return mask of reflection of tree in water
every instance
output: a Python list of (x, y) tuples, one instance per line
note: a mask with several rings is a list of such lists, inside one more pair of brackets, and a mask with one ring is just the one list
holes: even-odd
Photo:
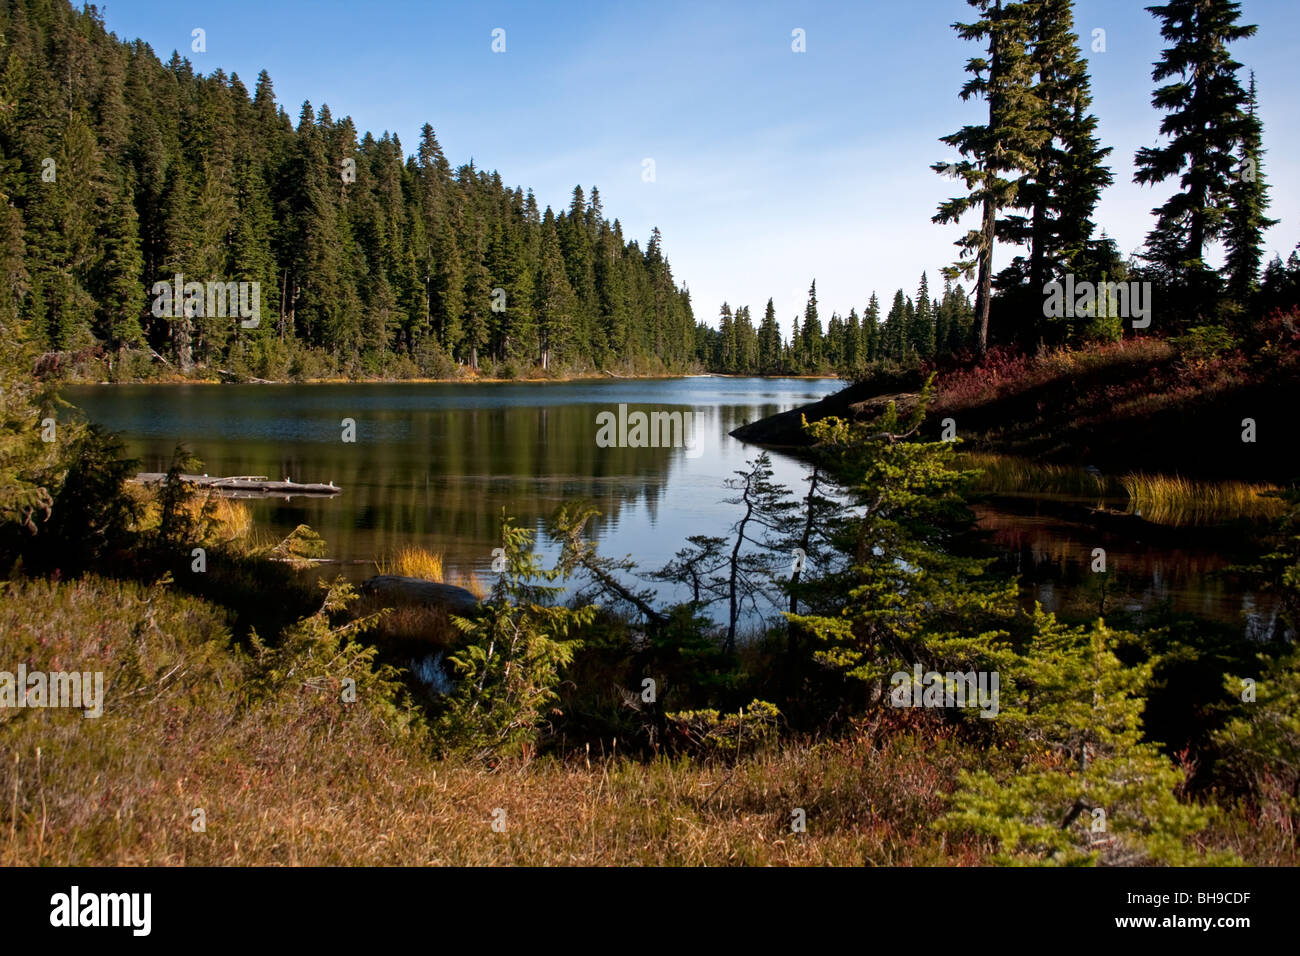
[[(1027, 603), (1041, 602), (1047, 610), (1074, 613), (1095, 613), (1101, 605), (1103, 585), (1107, 610), (1142, 611), (1168, 605), (1171, 610), (1236, 623), (1244, 622), (1248, 632), (1267, 630), (1276, 619), (1276, 599), (1244, 589), (1227, 572), (1236, 559), (1226, 549), (1206, 545), (1189, 529), (1176, 546), (1143, 541), (1054, 518), (1001, 511), (987, 506), (975, 507), (980, 527), (990, 533), (990, 545), (1003, 556), (1007, 568), (1021, 579)], [(1105, 549), (1107, 574), (1103, 575), (1092, 572), (1093, 548)]]
[[(252, 503), (256, 523), (279, 530), (307, 522), (326, 538), (331, 555), (365, 556), (383, 554), (409, 543), (420, 544), (476, 564), (486, 564), (491, 553), (482, 546), (495, 539), (502, 506), (523, 525), (533, 527), (547, 520), (558, 504), (586, 498), (603, 512), (591, 530), (597, 533), (616, 525), (624, 508), (641, 502), (655, 519), (674, 468), (680, 468), (685, 448), (601, 448), (595, 444), (595, 415), (607, 406), (574, 405), (527, 408), (444, 409), (372, 413), (387, 433), (401, 434), (396, 441), (351, 444), (304, 443), (286, 445), (241, 442), (237, 454), (204, 466), (210, 472), (281, 473), (305, 480), (332, 480), (345, 490), (337, 500), (296, 499)], [(717, 408), (696, 410), (686, 406), (632, 405), (630, 409), (694, 412), (698, 439), (709, 454), (725, 433)]]
[[(304, 522), (324, 536), (331, 558), (368, 559), (413, 543), (443, 553), (449, 568), (486, 567), (502, 507), (525, 526), (541, 527), (558, 504), (587, 498), (603, 513), (589, 529), (606, 547), (621, 550), (665, 518), (668, 484), (689, 470), (694, 480), (718, 476), (707, 503), (721, 508), (722, 484), (745, 453), (727, 434), (737, 426), (821, 396), (821, 389), (805, 383), (709, 379), (551, 386), (309, 386), (272, 389), (234, 386), (223, 390), (143, 388), (85, 393), (88, 415), (124, 432), (142, 470), (165, 471), (177, 438), (183, 438), (210, 474), (259, 474), (302, 481), (332, 481), (344, 489), (337, 498), (249, 501), (256, 529), (282, 534)], [(631, 411), (692, 413), (703, 457), (689, 465), (683, 448), (600, 448), (595, 442), (597, 412), (616, 411), (621, 402)], [(357, 421), (357, 443), (340, 442), (340, 419)], [(689, 503), (703, 504), (697, 487)], [(730, 519), (720, 514), (719, 532)]]

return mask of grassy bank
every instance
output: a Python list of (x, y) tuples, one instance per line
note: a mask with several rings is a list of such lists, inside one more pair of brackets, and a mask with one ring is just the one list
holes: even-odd
[(1000, 495), (1073, 498), (1092, 502), (1096, 508), (1121, 509), (1150, 523), (1174, 527), (1190, 527), (1242, 522), (1258, 524), (1279, 518), (1287, 510), (1280, 485), (1234, 481), (1199, 481), (1179, 476), (1132, 473), (1110, 475), (1078, 466), (1036, 462), (1004, 455), (963, 452), (956, 457), (961, 466), (978, 472), (973, 485), (976, 492)]
[(1196, 335), (1170, 339), (1139, 337), (1036, 355), (994, 350), (976, 364), (942, 366), (936, 369), (884, 366), (863, 372), (852, 386), (820, 402), (735, 429), (733, 435), (746, 441), (778, 447), (797, 447), (808, 444), (799, 424), (803, 414), (811, 421), (830, 415), (873, 421), (891, 401), (910, 409), (927, 374), (935, 371), (935, 394), (926, 416), (926, 434), (937, 437), (949, 419), (965, 451), (1013, 456), (1051, 465), (1090, 466), (1112, 475), (1142, 472), (1214, 480), (1234, 479), (1256, 483), (1282, 483), (1295, 478), (1300, 431), (1290, 410), (1300, 403), (1300, 317), (1293, 313), (1260, 320), (1245, 338), (1220, 340), (1212, 346)]
[[(5, 756), (0, 766), (0, 865), (450, 864), (709, 864), (973, 865), (988, 861), (989, 844), (972, 837), (956, 838), (933, 824), (949, 806), (957, 774), (999, 760), (938, 720), (910, 711), (859, 724), (832, 740), (789, 739), (735, 760), (623, 757), (616, 739), (562, 756), (507, 755), (493, 765), (432, 756), (428, 730), (401, 692), (374, 679), (372, 663), (329, 641), (298, 639), (279, 655), (263, 658), (233, 641), (225, 612), (212, 604), (159, 589), (89, 577), (76, 583), (11, 582), (0, 588), (0, 626), (5, 660), (23, 659), (30, 670), (87, 669), (104, 671), (106, 703), (98, 720), (67, 710), (0, 710)], [(1294, 843), (1276, 839), (1246, 812), (1233, 810), (1206, 834), (1212, 845), (1259, 864), (1295, 864)], [(358, 681), (357, 701), (345, 704), (339, 689), (348, 677)], [(805, 811), (806, 833), (792, 830), (795, 810)]]

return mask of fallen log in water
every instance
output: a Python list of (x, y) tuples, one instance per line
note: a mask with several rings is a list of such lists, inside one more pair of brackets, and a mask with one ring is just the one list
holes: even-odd
[[(287, 480), (273, 481), (264, 476), (242, 476), (218, 477), (203, 475), (182, 474), (178, 477), (182, 483), (216, 491), (224, 496), (239, 498), (259, 497), (322, 496), (331, 496), (343, 490), (332, 482), (326, 483), (300, 483)], [(163, 485), (167, 479), (167, 473), (139, 473), (132, 481), (147, 485)]]

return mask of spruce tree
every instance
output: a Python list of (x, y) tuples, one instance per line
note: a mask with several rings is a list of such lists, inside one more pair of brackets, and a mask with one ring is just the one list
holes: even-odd
[(1174, 0), (1146, 9), (1162, 21), (1161, 34), (1168, 43), (1152, 72), (1154, 82), (1171, 81), (1155, 89), (1151, 105), (1167, 113), (1160, 125), (1160, 134), (1168, 138), (1166, 145), (1138, 149), (1134, 182), (1151, 186), (1178, 176), (1181, 189), (1153, 212), (1158, 221), (1147, 237), (1147, 258), (1162, 271), (1166, 284), (1188, 311), (1203, 318), (1210, 313), (1219, 283), (1205, 259), (1206, 246), (1223, 235), (1233, 182), (1239, 167), (1236, 148), (1250, 138), (1253, 125), (1245, 109), (1247, 99), (1236, 76), (1240, 66), (1227, 51), (1229, 43), (1254, 35), (1256, 27), (1238, 24), (1241, 5), (1233, 0)]
[(875, 361), (882, 357), (881, 343), (880, 312), (879, 302), (876, 294), (873, 290), (868, 305), (864, 312), (862, 323), (863, 329), (862, 333), (863, 339), (862, 353), (865, 361)]
[(908, 327), (908, 343), (911, 350), (924, 361), (934, 357), (935, 347), (935, 324), (929, 290), (927, 273), (923, 272), (918, 290), (915, 306), (915, 310)]
[[(1073, 22), (1072, 0), (1035, 0), (1026, 8), (1030, 31), (1030, 61), (1036, 73), (1034, 127), (1041, 138), (1033, 158), (1034, 174), (1022, 177), (1015, 204), (1029, 215), (1008, 217), (1007, 239), (1030, 247), (1026, 278), (1030, 302), (1043, 294), (1044, 284), (1059, 279), (1066, 271), (1090, 272), (1095, 263), (1088, 261), (1095, 224), (1092, 215), (1102, 190), (1113, 182), (1113, 175), (1103, 162), (1112, 149), (1100, 147), (1096, 134), (1097, 118), (1089, 112), (1092, 99), (1086, 61), (1080, 52)], [(1047, 331), (1040, 311), (1033, 312), (1038, 320), (1022, 331), (1027, 339), (1043, 342)]]
[(1122, 637), (1099, 621), (1087, 629), (1066, 627), (1039, 608), (1034, 619), (1035, 637), (1023, 657), (1009, 667), (1015, 679), (1000, 682), (1013, 688), (1001, 703), (997, 724), (1019, 747), (1009, 772), (961, 772), (953, 810), (941, 824), (947, 828), (995, 838), (1001, 863), (1141, 865), (1184, 865), (1200, 862), (1231, 862), (1223, 857), (1203, 861), (1190, 841), (1211, 820), (1209, 811), (1177, 799), (1183, 776), (1155, 744), (1143, 740), (1141, 718), (1145, 703), (1142, 696), (1151, 679), (1152, 664), (1126, 665), (1114, 653)]
[(764, 315), (757, 333), (759, 370), (760, 374), (769, 375), (779, 371), (781, 363), (781, 338), (779, 326), (776, 319), (773, 300), (769, 298)]
[(892, 403), (875, 423), (852, 422), (832, 417), (807, 425), (830, 481), (857, 506), (845, 512), (830, 537), (843, 559), (820, 577), (819, 589), (837, 597), (836, 606), (804, 615), (786, 616), (812, 639), (813, 657), (821, 666), (850, 680), (848, 706), (854, 710), (885, 705), (891, 675), (901, 672), (911, 675), (916, 664), (927, 670), (1002, 670), (1014, 660), (1005, 629), (1016, 613), (1015, 584), (998, 582), (985, 574), (990, 561), (960, 554), (954, 540), (973, 520), (962, 499), (970, 477), (953, 463), (953, 443), (923, 440), (919, 435), (932, 391), (932, 376), (911, 413), (902, 417)]
[(937, 172), (957, 176), (968, 192), (941, 203), (932, 220), (937, 223), (955, 223), (969, 211), (979, 209), (980, 224), (955, 242), (961, 252), (958, 261), (944, 271), (949, 277), (977, 275), (976, 347), (982, 355), (987, 349), (992, 290), (992, 260), (1000, 210), (1015, 205), (1022, 174), (1035, 172), (1035, 156), (1044, 137), (1037, 121), (1039, 107), (1032, 92), (1032, 66), (1028, 54), (1029, 25), (1026, 4), (999, 0), (967, 0), (981, 15), (974, 23), (953, 25), (962, 39), (983, 41), (988, 55), (970, 58), (965, 70), (972, 75), (959, 92), (962, 100), (981, 97), (989, 106), (986, 124), (969, 126), (940, 139), (958, 150), (962, 159), (955, 163), (939, 162), (931, 167)]
[(801, 333), (801, 339), (803, 351), (803, 365), (807, 371), (817, 371), (821, 367), (824, 344), (822, 327), (818, 314), (815, 279), (809, 289)]
[(1238, 303), (1244, 305), (1251, 294), (1257, 290), (1263, 243), (1263, 231), (1278, 223), (1264, 214), (1268, 206), (1268, 187), (1265, 182), (1262, 166), (1262, 124), (1257, 114), (1257, 98), (1255, 76), (1251, 71), (1247, 93), (1245, 134), (1240, 144), (1239, 163), (1234, 180), (1229, 186), (1229, 201), (1224, 239), (1227, 252), (1225, 266), (1228, 279), (1228, 291)]

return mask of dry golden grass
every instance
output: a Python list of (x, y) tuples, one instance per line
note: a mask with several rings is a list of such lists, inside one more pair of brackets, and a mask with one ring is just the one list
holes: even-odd
[[(955, 841), (930, 825), (944, 812), (960, 770), (989, 766), (999, 755), (965, 745), (933, 716), (907, 711), (823, 743), (793, 740), (731, 764), (662, 757), (645, 761), (624, 757), (615, 741), (564, 761), (522, 753), (494, 766), (439, 758), (424, 724), (405, 726), (364, 692), (351, 704), (342, 702), (336, 660), (302, 657), (271, 690), (231, 649), (220, 610), (161, 589), (90, 579), (74, 583), (0, 583), (0, 661), (26, 660), (30, 670), (103, 670), (106, 688), (104, 716), (91, 720), (69, 710), (0, 710), (0, 865), (973, 865), (987, 859), (990, 847), (973, 840)], [(1294, 863), (1294, 847), (1253, 844), (1244, 821), (1224, 830), (1221, 840), (1253, 850), (1252, 863)], [(806, 813), (806, 832), (795, 833), (790, 825), (797, 809)]]
[[(238, 541), (249, 541), (254, 531), (252, 513), (246, 502), (224, 496), (214, 490), (197, 491), (183, 502), (182, 511), (199, 529), (205, 544), (228, 544)], [(128, 483), (123, 490), (135, 500), (138, 512), (135, 530), (145, 532), (158, 527), (161, 511), (156, 489)]]
[[(66, 710), (0, 710), (0, 864), (747, 864), (974, 862), (974, 848), (946, 846), (943, 836), (920, 824), (940, 812), (963, 755), (945, 735), (920, 727), (887, 737), (865, 732), (832, 744), (791, 744), (730, 766), (661, 758), (647, 762), (615, 756), (558, 760), (520, 755), (489, 769), (480, 764), (437, 759), (424, 729), (399, 731), (375, 709), (341, 703), (336, 680), (307, 666), (280, 692), (260, 697), (227, 646), (220, 612), (197, 601), (130, 585), (91, 580), (74, 584), (0, 584), (0, 651), (4, 660), (25, 659), (31, 668), (104, 670), (107, 699), (103, 716), (94, 720)], [(807, 833), (791, 832), (794, 809), (807, 811)], [(503, 833), (491, 828), (497, 809), (505, 811)], [(193, 829), (197, 807), (204, 811), (204, 832)]]
[(1093, 473), (1077, 466), (1035, 462), (1011, 456), (962, 451), (955, 455), (955, 462), (959, 467), (980, 472), (974, 482), (975, 490), (1001, 494), (1059, 495), (1078, 497), (1102, 498), (1123, 492), (1116, 479)]
[(396, 575), (459, 586), (471, 592), (481, 601), (487, 596), (487, 589), (482, 583), (475, 572), (446, 571), (442, 554), (417, 546), (405, 546), (394, 555), (376, 559), (374, 563), (378, 573)]
[(488, 590), (473, 570), (467, 573), (454, 572), (450, 575), (446, 583), (452, 584), (463, 588), (469, 591), (482, 602), (487, 596)]
[(1222, 482), (1199, 482), (1176, 476), (1150, 475), (1138, 473), (1124, 476), (1123, 483), (1130, 499), (1129, 510), (1156, 524), (1179, 526), (1203, 525), (1235, 520), (1265, 520), (1280, 516), (1285, 510), (1285, 501), (1265, 494), (1278, 491), (1277, 486), (1232, 481)]
[(444, 583), (444, 570), (442, 554), (417, 546), (404, 546), (394, 555), (387, 558), (382, 557), (375, 559), (375, 565), (379, 573), (418, 578), (433, 582)]
[[(246, 538), (252, 529), (253, 525), (251, 510), (245, 502), (213, 493), (210, 499), (211, 517), (215, 524), (214, 530), (219, 540), (224, 541), (240, 540)], [(201, 501), (198, 505), (199, 512), (204, 509)]]

